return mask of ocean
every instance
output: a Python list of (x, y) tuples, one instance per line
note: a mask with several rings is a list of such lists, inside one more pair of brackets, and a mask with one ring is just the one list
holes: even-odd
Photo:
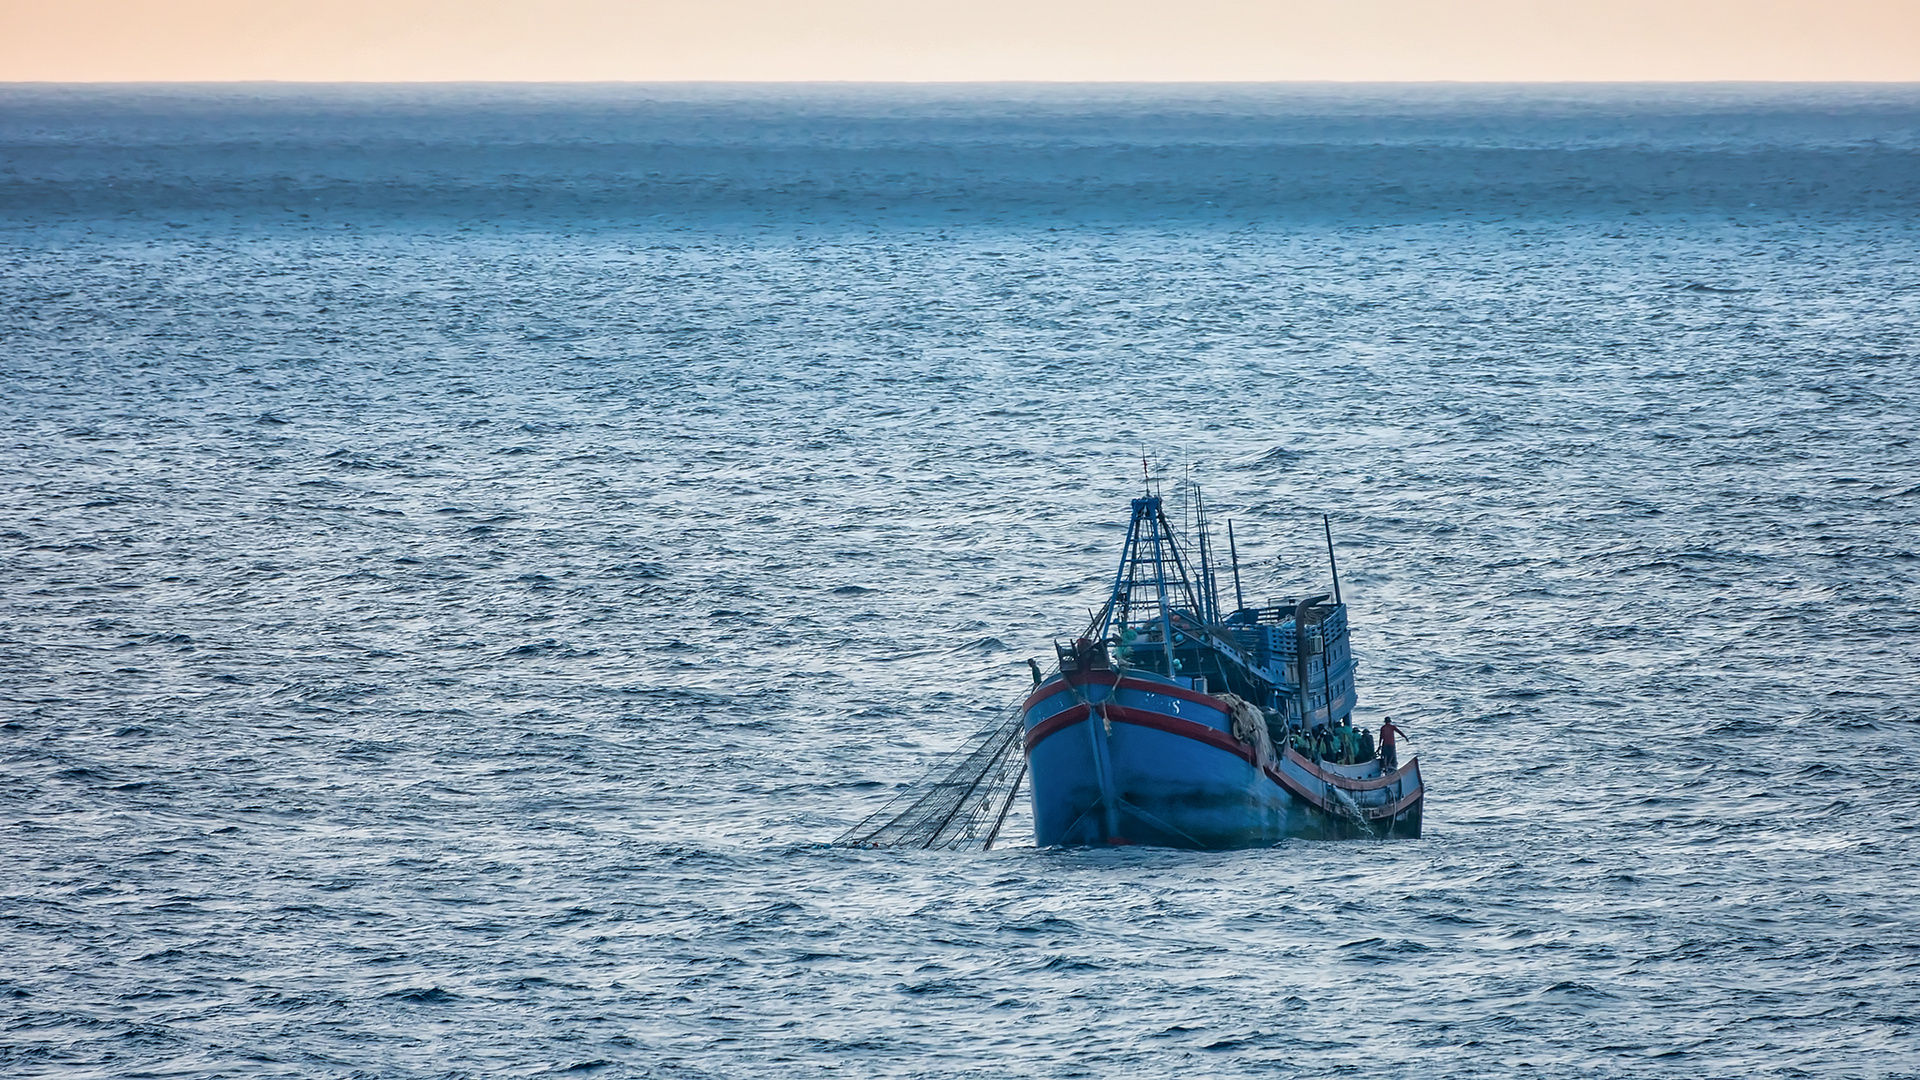
[[(13, 1077), (1919, 1077), (1920, 1035), (1920, 86), (55, 86), (0, 86), (0, 1073)], [(1325, 590), (1328, 515), (1358, 658), (1359, 722), (1404, 726), (1429, 787), (1423, 839), (1218, 852), (1035, 849), (1023, 808), (990, 852), (854, 851), (831, 844), (1007, 704), (1106, 594), (1132, 499), (1150, 480), (1170, 493), (1200, 484), (1216, 525), (1232, 520), (1250, 599)]]

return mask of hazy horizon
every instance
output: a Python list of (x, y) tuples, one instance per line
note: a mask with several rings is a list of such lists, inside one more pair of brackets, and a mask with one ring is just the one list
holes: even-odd
[(1920, 82), (1920, 5), (1898, 1), (1582, 0), (1545, 6), (1509, 0), (1358, 0), (1335, 7), (1292, 0), (1102, 0), (954, 0), (948, 3), (821, 0), (800, 6), (775, 0), (718, 0), (700, 5), (602, 0), (502, 0), (476, 5), (437, 0), (288, 0), (268, 5), (231, 0), (184, 0), (159, 6), (134, 0), (73, 0), (58, 6), (0, 0), (0, 82), (766, 82), (1365, 83)]
[(843, 86), (958, 87), (1018, 86), (1313, 87), (1421, 87), (1841, 87), (1852, 86), (1891, 87), (1920, 86), (1920, 77), (1891, 79), (1217, 79), (986, 79), (785, 79), (781, 78), (585, 79), (396, 78), (338, 79), (212, 78), (200, 79), (0, 79), (0, 85), (11, 86), (322, 86), (794, 86), (821, 87)]

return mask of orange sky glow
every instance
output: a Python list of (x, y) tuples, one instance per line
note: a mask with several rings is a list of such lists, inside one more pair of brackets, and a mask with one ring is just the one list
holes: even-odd
[(1132, 0), (402, 0), (0, 0), (0, 81), (674, 81), (994, 81), (1664, 81), (1920, 81), (1920, 0)]

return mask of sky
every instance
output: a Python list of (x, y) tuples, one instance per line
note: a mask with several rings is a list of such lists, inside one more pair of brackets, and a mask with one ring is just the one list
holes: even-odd
[(1000, 81), (1920, 81), (1920, 0), (995, 0), (0, 0), (0, 81)]

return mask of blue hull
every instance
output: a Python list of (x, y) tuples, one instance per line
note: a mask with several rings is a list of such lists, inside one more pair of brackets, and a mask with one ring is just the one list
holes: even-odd
[(1255, 748), (1234, 738), (1225, 703), (1158, 674), (1136, 671), (1059, 674), (1039, 686), (1026, 702), (1024, 722), (1036, 840), (1041, 846), (1147, 845), (1204, 849), (1225, 849), (1270, 845), (1288, 837), (1315, 839), (1419, 835), (1422, 794), (1416, 761), (1387, 776), (1345, 776), (1290, 752), (1262, 762)]

